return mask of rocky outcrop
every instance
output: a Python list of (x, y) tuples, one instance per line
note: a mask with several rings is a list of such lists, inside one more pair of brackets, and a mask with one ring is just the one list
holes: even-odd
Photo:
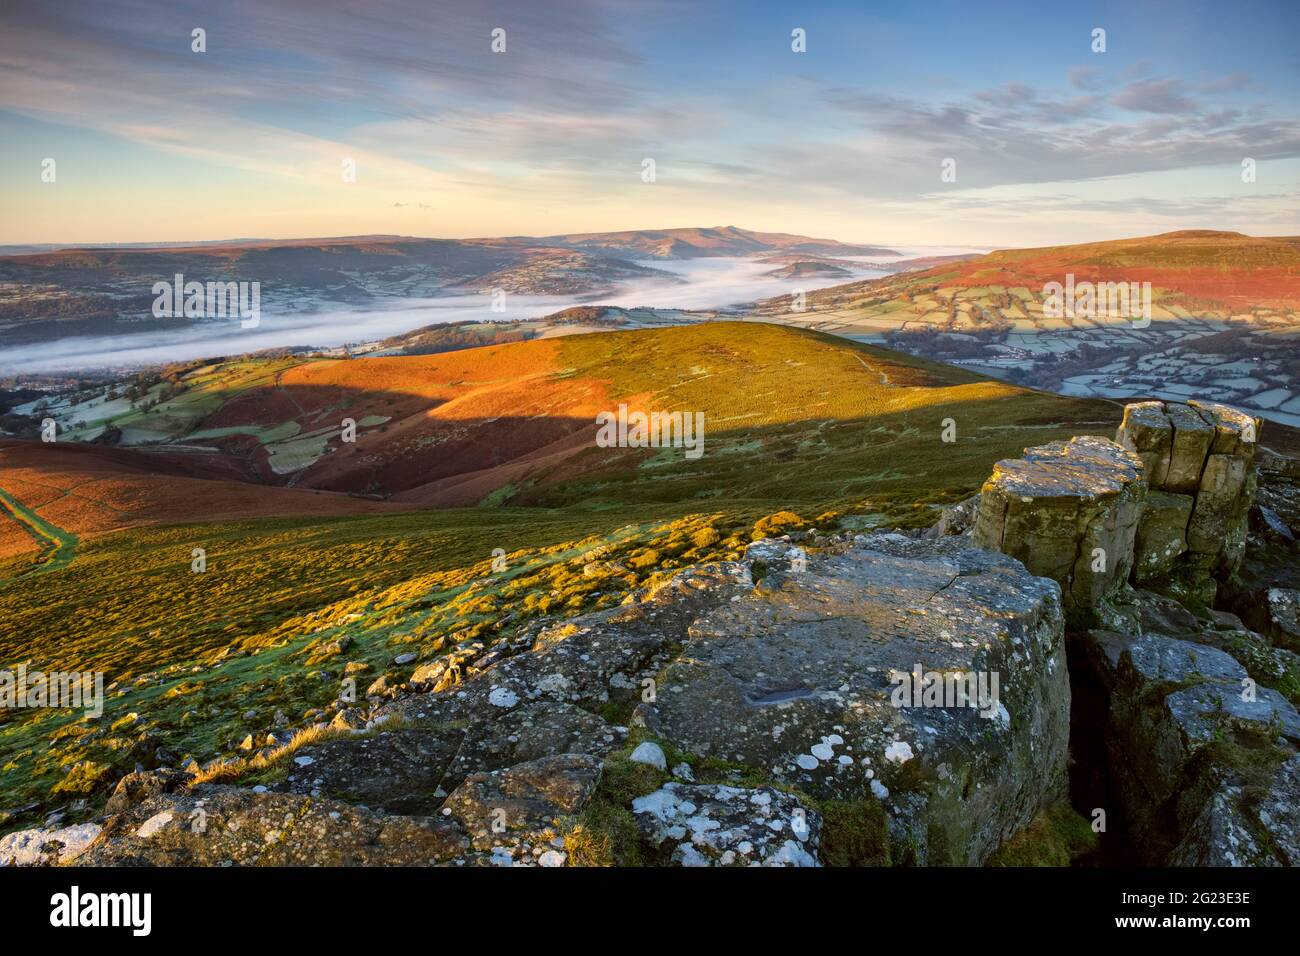
[(1022, 459), (999, 461), (982, 490), (971, 542), (977, 546), (1001, 551), (1021, 561), (1031, 572), (1059, 582), (1067, 606), (1094, 607), (1125, 584), (1133, 564), (1134, 546), (1146, 490), (1142, 477), (1143, 460), (1107, 439), (1087, 437), (1027, 449)]
[(1214, 599), (1215, 580), (1234, 573), (1243, 557), (1249, 513), (1254, 500), (1255, 484), (1253, 465), (1262, 421), (1237, 410), (1214, 403), (1192, 401), (1185, 404), (1170, 402), (1147, 402), (1128, 405), (1115, 440), (1142, 458), (1143, 474), (1152, 493), (1138, 532), (1139, 547), (1134, 576), (1139, 583), (1156, 582), (1168, 577), (1188, 595), (1208, 604)]
[(1135, 637), (1093, 630), (1085, 636), (1087, 660), (1106, 700), (1105, 729), (1111, 820), (1137, 863), (1160, 865), (1291, 865), (1275, 848), (1295, 844), (1298, 836), (1293, 815), (1273, 810), (1262, 813), (1253, 795), (1263, 791), (1283, 800), (1296, 793), (1294, 782), (1279, 788), (1273, 780), (1283, 765), (1295, 759), (1300, 737), (1300, 715), (1280, 692), (1257, 684), (1237, 658), (1211, 645), (1155, 634)]
[[(102, 819), (84, 829), (25, 831), (0, 841), (0, 862), (111, 865), (560, 865), (619, 861), (614, 844), (637, 861), (687, 866), (809, 866), (844, 860), (977, 866), (1067, 795), (1067, 747), (1097, 778), (1074, 789), (1075, 806), (1102, 808), (1137, 862), (1188, 865), (1294, 865), (1300, 852), (1300, 656), (1297, 590), (1273, 584), (1247, 613), (1208, 606), (1218, 583), (1265, 580), (1257, 546), (1293, 547), (1271, 523), (1245, 538), (1254, 489), (1254, 420), (1218, 406), (1144, 402), (1128, 409), (1116, 443), (1092, 436), (1030, 448), (1022, 459), (1001, 461), (977, 497), (952, 507), (925, 536), (890, 533), (807, 541), (761, 539), (739, 560), (689, 567), (616, 607), (566, 620), (532, 624), (492, 643), (462, 645), (293, 741), (240, 786), (200, 784), (181, 770), (139, 772), (122, 779)], [(856, 820), (857, 849), (831, 849), (836, 828)]]
[[(958, 537), (929, 541), (879, 534), (809, 555), (786, 541), (756, 541), (745, 561), (689, 568), (626, 605), (542, 628), (444, 689), (375, 703), (367, 728), (295, 747), (258, 788), (206, 785), (176, 789), (173, 779), (149, 776), (123, 784), (104, 830), (82, 857), (94, 864), (559, 865), (568, 862), (570, 837), (608, 773), (645, 782), (610, 813), (623, 813), (653, 858), (681, 865), (812, 865), (818, 863), (822, 799), (871, 806), (894, 843), (898, 862), (977, 865), (1064, 792), (1069, 704), (1059, 587), (1002, 554), (975, 549)], [(687, 762), (706, 768), (715, 762), (714, 779), (695, 780)], [(669, 763), (680, 782), (666, 782)]]
[[(762, 545), (768, 573), (756, 588), (697, 617), (679, 658), (663, 670), (653, 701), (641, 704), (633, 719), (685, 751), (759, 768), (768, 776), (819, 798), (860, 799), (871, 794), (885, 806), (895, 843), (912, 848), (917, 863), (977, 865), (1063, 790), (1069, 704), (1058, 587), (1004, 556), (955, 540), (923, 541), (883, 534), (840, 553), (809, 557), (800, 572)], [(992, 692), (981, 703), (972, 689), (968, 706), (952, 705), (951, 684), (972, 679), (988, 681)]]
[(1015, 556), (1032, 571), (1060, 582), (1067, 607), (1099, 609), (1132, 581), (1140, 585), (1161, 587), (1206, 605), (1212, 603), (1218, 580), (1232, 575), (1241, 563), (1256, 485), (1253, 464), (1261, 422), (1226, 406), (1209, 403), (1144, 402), (1128, 405), (1114, 442), (1089, 436), (1027, 449), (1021, 459), (999, 461), (981, 493), (971, 542)]
[[(1238, 411), (1210, 403), (1144, 402), (1127, 406), (1116, 440), (1081, 439), (1029, 449), (1020, 460), (999, 462), (982, 491), (971, 543), (1004, 551), (1060, 583), (1068, 605), (1089, 612), (1073, 620), (1107, 628), (1068, 634), (1075, 691), (1081, 694), (1076, 756), (1099, 763), (1074, 794), (1109, 812), (1129, 862), (1183, 865), (1288, 865), (1298, 837), (1293, 814), (1284, 811), (1295, 789), (1292, 768), (1300, 738), (1300, 717), (1292, 704), (1300, 695), (1296, 590), (1264, 587), (1240, 603), (1255, 631), (1234, 614), (1209, 609), (1221, 587), (1237, 591), (1257, 484), (1254, 464), (1261, 422)], [(1292, 546), (1284, 519), (1272, 510), (1253, 519), (1274, 551)], [(1285, 460), (1265, 453), (1267, 494), (1283, 508), (1291, 499), (1273, 488), (1292, 479)], [(1276, 573), (1279, 560), (1249, 566), (1257, 581)], [(1095, 742), (1098, 721), (1104, 728), (1104, 742)]]

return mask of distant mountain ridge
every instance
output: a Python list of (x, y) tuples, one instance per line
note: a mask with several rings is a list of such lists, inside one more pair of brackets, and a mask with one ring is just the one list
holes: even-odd
[(843, 243), (836, 240), (816, 239), (796, 234), (755, 232), (732, 226), (705, 228), (693, 227), (659, 230), (637, 230), (618, 232), (557, 235), (535, 241), (603, 253), (662, 259), (675, 259), (754, 255), (768, 253), (797, 253), (816, 256), (889, 256), (898, 254), (895, 250), (876, 246)]
[(0, 257), (0, 347), (78, 336), (118, 335), (169, 329), (198, 320), (154, 317), (152, 284), (182, 275), (187, 282), (259, 282), (262, 307), (268, 313), (314, 311), (329, 305), (356, 306), (379, 300), (500, 291), (523, 295), (600, 296), (636, 279), (678, 284), (680, 277), (645, 262), (778, 253), (845, 256), (892, 255), (892, 250), (782, 233), (758, 233), (730, 226), (540, 237), (442, 239), (396, 236), (372, 236), (125, 246), (64, 248)]

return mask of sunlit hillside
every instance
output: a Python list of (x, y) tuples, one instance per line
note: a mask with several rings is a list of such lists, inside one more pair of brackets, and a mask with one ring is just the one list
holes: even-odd
[[(0, 755), (14, 799), (38, 799), (50, 789), (98, 801), (115, 776), (162, 753), (205, 761), (234, 752), (249, 724), (300, 723), (327, 713), (345, 671), (367, 685), (406, 653), (400, 672), (509, 633), (533, 620), (609, 606), (684, 564), (735, 555), (753, 535), (812, 525), (826, 530), (931, 523), (935, 506), (975, 491), (994, 461), (1056, 437), (1113, 430), (1119, 410), (1108, 403), (1059, 398), (814, 332), (750, 323), (721, 323), (658, 330), (596, 334), (424, 356), (343, 361), (243, 360), (191, 368), (142, 393), (149, 410), (119, 406), (95, 425), (98, 434), (120, 427), (126, 445), (7, 442), (0, 447), (5, 522), (0, 531), (0, 661), (104, 669), (114, 688), (111, 727), (59, 711), (9, 712), (0, 726)], [(704, 454), (689, 460), (681, 448), (596, 448), (594, 415), (622, 403), (639, 409), (705, 413)], [(344, 416), (357, 423), (357, 443), (340, 441)], [(145, 429), (158, 444), (132, 446), (130, 429)], [(203, 549), (207, 568), (194, 572), (194, 549)]]

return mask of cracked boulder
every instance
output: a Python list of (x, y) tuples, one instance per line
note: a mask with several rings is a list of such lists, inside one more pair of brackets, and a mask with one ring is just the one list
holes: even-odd
[(1153, 634), (1135, 637), (1094, 630), (1082, 637), (1087, 667), (1102, 692), (1107, 786), (1116, 806), (1107, 808), (1111, 824), (1136, 862), (1151, 865), (1282, 865), (1274, 848), (1297, 844), (1296, 817), (1276, 810), (1260, 813), (1259, 792), (1267, 794), (1265, 804), (1288, 792), (1276, 769), (1294, 757), (1300, 741), (1300, 715), (1280, 692), (1255, 683), (1237, 658), (1215, 646)]
[(999, 550), (1021, 561), (1031, 572), (1059, 582), (1067, 606), (1095, 607), (1123, 586), (1130, 572), (1146, 486), (1142, 478), (1143, 463), (1139, 456), (1104, 438), (1083, 437), (1026, 449), (1024, 457), (999, 461), (982, 489), (971, 542), (975, 546)]
[(432, 813), (439, 807), (445, 794), (437, 793), (445, 772), (460, 747), (462, 732), (451, 730), (437, 733), (421, 730), (398, 729), (331, 740), (301, 747), (286, 760), (292, 769), (278, 789), (314, 796), (325, 796), (391, 813), (416, 815)]
[(758, 586), (706, 610), (693, 622), (679, 657), (660, 674), (653, 702), (642, 703), (632, 718), (684, 751), (748, 765), (819, 798), (879, 800), (888, 815), (891, 836), (922, 864), (978, 865), (1063, 790), (1070, 695), (1064, 654), (1059, 586), (1000, 553), (977, 549), (957, 537), (926, 541), (892, 534), (864, 538), (862, 547), (808, 556), (804, 565), (773, 561)]

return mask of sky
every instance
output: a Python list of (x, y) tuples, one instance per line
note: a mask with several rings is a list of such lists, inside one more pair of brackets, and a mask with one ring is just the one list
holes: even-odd
[[(847, 2), (799, 3), (609, 0), (235, 0), (187, 2), (0, 0), (0, 244), (135, 242), (392, 234), (455, 238), (724, 225), (880, 244), (1026, 246), (1099, 240), (1191, 228), (1232, 229), (1256, 235), (1300, 235), (1300, 3)], [(204, 30), (205, 51), (194, 51), (193, 30)], [(793, 51), (795, 29), (804, 31), (806, 51)], [(504, 30), (505, 52), (491, 49), (497, 29)], [(1105, 52), (1094, 51), (1096, 29), (1105, 30)], [(1242, 181), (1246, 159), (1253, 160), (1254, 182)]]

